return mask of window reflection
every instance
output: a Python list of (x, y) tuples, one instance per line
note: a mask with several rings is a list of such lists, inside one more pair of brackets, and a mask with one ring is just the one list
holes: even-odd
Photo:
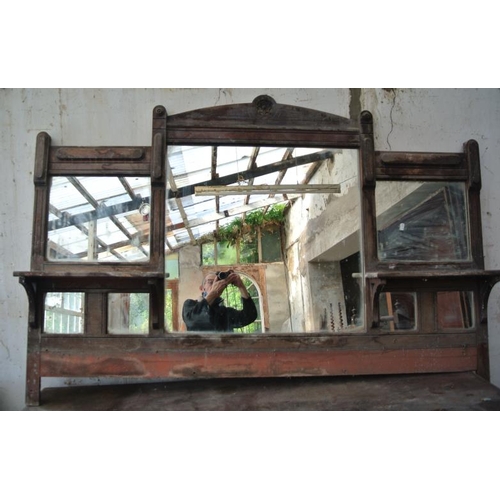
[[(259, 292), (259, 287), (248, 277), (244, 275), (241, 275), (243, 281), (250, 296), (256, 305), (257, 313), (257, 319), (249, 325), (235, 329), (234, 333), (257, 333), (269, 330), (269, 325), (265, 326), (262, 320), (262, 310), (261, 295)], [(226, 306), (241, 309), (241, 301), (239, 293), (235, 287), (229, 287), (223, 292), (222, 297)]]
[(81, 334), (84, 330), (84, 294), (81, 292), (50, 292), (45, 295), (44, 320), (44, 333)]

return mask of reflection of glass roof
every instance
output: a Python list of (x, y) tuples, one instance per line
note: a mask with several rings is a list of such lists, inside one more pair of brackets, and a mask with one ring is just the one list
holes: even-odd
[[(333, 156), (333, 151), (307, 148), (220, 146), (169, 146), (167, 158), (166, 245), (171, 251), (212, 234), (219, 227), (255, 209), (267, 210), (272, 204), (289, 202), (298, 194), (250, 193), (251, 187), (286, 185), (294, 186), (308, 183), (322, 163)], [(151, 189), (149, 177), (122, 177), (62, 176), (52, 178), (49, 205), (48, 238), (48, 256), (50, 260), (125, 262), (147, 260), (149, 256), (149, 217), (138, 212), (143, 203), (150, 203)], [(242, 194), (199, 195), (195, 192), (197, 186), (222, 188), (230, 185), (245, 189)]]
[(254, 194), (205, 196), (195, 194), (195, 186), (246, 186), (250, 190), (252, 186), (300, 185), (307, 184), (323, 161), (334, 156), (332, 151), (320, 149), (304, 148), (234, 146), (169, 146), (167, 168), (167, 224), (166, 238), (167, 246), (172, 250), (189, 243), (193, 243), (200, 238), (214, 232), (218, 226), (227, 224), (236, 217), (240, 217), (246, 212), (260, 208), (264, 209), (276, 203), (288, 202), (292, 197), (282, 194)]
[(52, 177), (49, 204), (48, 241), (48, 256), (50, 260), (129, 262), (147, 260), (149, 256), (149, 220), (139, 213), (140, 204), (150, 202), (150, 179), (146, 177), (97, 177), (83, 176), (75, 177)]

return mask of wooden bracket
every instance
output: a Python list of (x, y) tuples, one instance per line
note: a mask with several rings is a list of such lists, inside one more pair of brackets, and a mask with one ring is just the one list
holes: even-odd
[(37, 293), (36, 286), (33, 281), (25, 279), (27, 277), (20, 277), (19, 280), (20, 283), (24, 288), (27, 294), (29, 305), (28, 322), (30, 328), (38, 328), (39, 324), (39, 320), (37, 310), (38, 305), (37, 302)]

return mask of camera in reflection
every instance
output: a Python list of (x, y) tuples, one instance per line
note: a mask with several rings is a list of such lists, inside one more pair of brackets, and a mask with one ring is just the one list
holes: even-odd
[(226, 279), (229, 275), (233, 273), (233, 271), (231, 270), (227, 271), (222, 271), (216, 272), (216, 275), (218, 280), (222, 280)]

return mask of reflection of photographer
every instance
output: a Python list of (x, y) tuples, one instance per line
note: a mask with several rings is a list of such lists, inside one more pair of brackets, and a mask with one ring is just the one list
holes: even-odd
[[(212, 272), (206, 275), (200, 287), (202, 295), (198, 300), (189, 299), (183, 304), (182, 317), (189, 331), (222, 331), (231, 332), (235, 328), (243, 327), (255, 321), (257, 314), (256, 307), (239, 275), (231, 270), (226, 272)], [(239, 289), (242, 300), (242, 310), (238, 310), (223, 305), (221, 295), (228, 285), (234, 285)]]

